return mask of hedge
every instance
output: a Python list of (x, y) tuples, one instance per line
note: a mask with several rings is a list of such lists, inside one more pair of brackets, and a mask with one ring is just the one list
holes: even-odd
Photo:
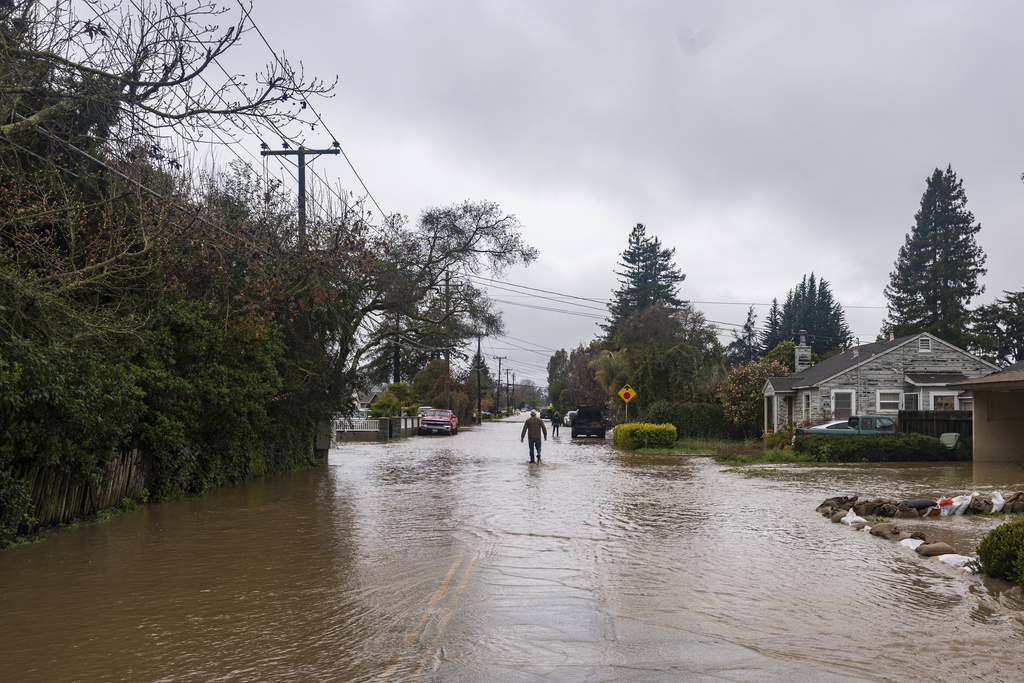
[(897, 462), (970, 460), (970, 451), (965, 449), (949, 449), (936, 438), (914, 433), (903, 433), (895, 435), (802, 435), (795, 438), (794, 451), (813, 455), (815, 460), (826, 462)]
[(627, 423), (615, 427), (613, 433), (613, 444), (627, 450), (636, 450), (642, 448), (671, 448), (676, 442), (676, 427), (671, 424)]
[(660, 400), (649, 405), (643, 412), (645, 422), (653, 424), (673, 424), (676, 428), (677, 438), (688, 437), (718, 439), (731, 438), (734, 430), (732, 423), (726, 415), (724, 406), (716, 404), (690, 403), (679, 403)]

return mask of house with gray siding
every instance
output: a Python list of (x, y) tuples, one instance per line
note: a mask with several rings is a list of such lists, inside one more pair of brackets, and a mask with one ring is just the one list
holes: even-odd
[(810, 425), (836, 419), (844, 419), (854, 414), (877, 414), (897, 416), (899, 410), (972, 410), (972, 393), (950, 385), (999, 372), (998, 366), (925, 332), (852, 347), (817, 364), (812, 364), (810, 347), (806, 343), (806, 332), (801, 331), (795, 354), (796, 372), (787, 377), (774, 377), (767, 380), (763, 390), (765, 412), (764, 430), (777, 430), (788, 425)]

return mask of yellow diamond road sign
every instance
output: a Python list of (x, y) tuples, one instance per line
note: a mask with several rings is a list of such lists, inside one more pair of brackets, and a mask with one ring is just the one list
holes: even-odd
[(637, 392), (632, 389), (629, 385), (625, 385), (617, 394), (627, 403), (636, 396)]

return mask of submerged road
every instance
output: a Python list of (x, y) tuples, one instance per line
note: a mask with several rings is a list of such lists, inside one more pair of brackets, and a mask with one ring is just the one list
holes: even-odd
[[(827, 522), (813, 510), (827, 496), (852, 493), (906, 497), (991, 489), (1024, 490), (1019, 469), (988, 480), (968, 465), (864, 466), (783, 469), (756, 477), (727, 471), (706, 457), (628, 455), (605, 441), (548, 437), (542, 463), (530, 465), (519, 422), (499, 422), (464, 430), (454, 437), (421, 437), (380, 444), (349, 444), (332, 450), (326, 466), (213, 492), (205, 497), (146, 508), (104, 524), (65, 531), (49, 541), (0, 553), (0, 642), (4, 642), (5, 681), (842, 681), (1018, 680), (1023, 676), (1024, 604), (1017, 589), (920, 558), (905, 548)], [(966, 554), (999, 518), (965, 517), (920, 522), (931, 540), (945, 540)]]

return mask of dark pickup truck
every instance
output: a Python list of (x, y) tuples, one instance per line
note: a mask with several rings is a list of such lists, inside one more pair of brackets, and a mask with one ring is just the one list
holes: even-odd
[(579, 406), (575, 412), (570, 424), (571, 430), (571, 437), (576, 438), (583, 435), (595, 436), (599, 438), (605, 439), (607, 426), (606, 421), (600, 408), (596, 406)]

